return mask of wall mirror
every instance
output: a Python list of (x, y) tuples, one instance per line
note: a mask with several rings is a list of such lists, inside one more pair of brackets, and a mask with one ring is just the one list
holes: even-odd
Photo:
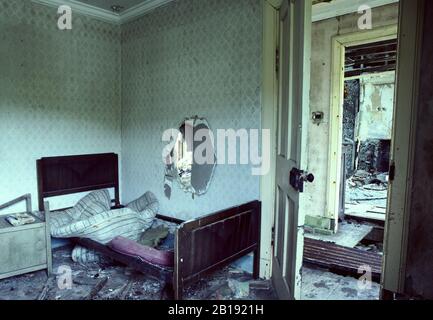
[(208, 190), (212, 180), (216, 165), (216, 160), (215, 147), (211, 130), (206, 118), (192, 117), (184, 120), (180, 125), (178, 131), (177, 136), (170, 154), (170, 158), (166, 165), (165, 184), (165, 195), (170, 199), (173, 183), (173, 181), (177, 181), (182, 190), (195, 196), (200, 196), (205, 194)]

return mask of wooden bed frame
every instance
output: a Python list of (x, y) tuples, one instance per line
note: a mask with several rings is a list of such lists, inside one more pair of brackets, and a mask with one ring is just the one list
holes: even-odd
[[(121, 263), (132, 267), (138, 271), (158, 279), (164, 283), (165, 290), (174, 291), (174, 299), (181, 301), (184, 287), (252, 252), (254, 253), (254, 263), (253, 278), (259, 278), (261, 204), (258, 200), (246, 204), (209, 215), (187, 222), (174, 218), (161, 215), (156, 215), (159, 219), (178, 224), (175, 235), (174, 262), (174, 268), (166, 268), (148, 263), (140, 259), (120, 254), (106, 246), (88, 239), (73, 239), (76, 243), (95, 250)], [(44, 212), (44, 202), (46, 198), (104, 189), (114, 188), (113, 208), (121, 208), (119, 193), (118, 168), (118, 154), (102, 154), (43, 158), (37, 161), (37, 168), (39, 203), (39, 210)]]

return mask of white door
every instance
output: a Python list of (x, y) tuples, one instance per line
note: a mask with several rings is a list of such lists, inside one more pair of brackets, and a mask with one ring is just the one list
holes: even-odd
[(300, 299), (302, 256), (303, 258), (303, 228), (304, 219), (299, 210), (299, 203), (304, 182), (313, 178), (300, 170), (306, 169), (306, 159), (301, 156), (306, 143), (306, 137), (309, 101), (310, 59), (311, 37), (311, 16), (312, 4), (311, 0), (283, 0), (280, 10), (279, 78), (278, 143), (276, 177), (276, 207), (273, 264), (273, 283), (280, 299)]

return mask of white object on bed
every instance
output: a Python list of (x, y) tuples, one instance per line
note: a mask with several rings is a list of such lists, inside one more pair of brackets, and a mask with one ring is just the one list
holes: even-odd
[[(54, 238), (83, 238), (90, 239), (103, 244), (107, 244), (117, 236), (121, 236), (131, 240), (138, 241), (142, 233), (151, 227), (159, 208), (159, 204), (155, 196), (149, 192), (130, 204), (126, 208), (110, 210), (111, 201), (109, 195), (108, 190), (99, 190), (91, 193), (78, 202), (74, 208), (52, 214), (51, 233)], [(74, 261), (82, 263), (93, 262), (97, 262), (101, 260), (98, 254), (91, 250), (77, 246), (74, 250), (72, 256)]]
[(119, 235), (129, 239), (139, 238), (142, 233), (150, 227), (155, 217), (155, 214), (150, 215), (148, 211), (143, 214), (136, 212), (128, 208), (124, 208), (122, 209), (112, 210), (103, 212), (82, 220), (75, 221), (64, 226), (53, 230), (52, 235), (58, 238), (84, 238), (93, 240), (103, 244), (106, 244)]

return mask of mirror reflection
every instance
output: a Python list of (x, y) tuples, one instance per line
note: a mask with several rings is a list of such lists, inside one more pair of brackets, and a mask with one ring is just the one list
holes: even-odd
[(168, 198), (171, 197), (173, 181), (177, 181), (180, 187), (184, 192), (199, 196), (205, 194), (208, 190), (212, 179), (216, 164), (216, 159), (214, 143), (209, 125), (206, 119), (202, 118), (195, 117), (186, 119), (181, 123), (174, 146), (170, 155), (170, 160), (166, 166), (165, 187), (165, 193)]

